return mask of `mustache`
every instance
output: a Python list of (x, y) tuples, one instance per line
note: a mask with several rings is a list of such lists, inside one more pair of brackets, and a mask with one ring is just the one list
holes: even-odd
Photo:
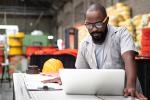
[(98, 34), (103, 32), (92, 32), (89, 34)]
[(101, 38), (99, 37), (103, 36), (103, 32), (93, 32), (92, 31), (91, 36)]
[(93, 33), (94, 38), (95, 37), (97, 37), (101, 34), (99, 33)]
[(106, 33), (104, 32), (92, 32), (91, 35), (93, 42), (97, 44), (100, 44), (104, 42), (106, 35)]

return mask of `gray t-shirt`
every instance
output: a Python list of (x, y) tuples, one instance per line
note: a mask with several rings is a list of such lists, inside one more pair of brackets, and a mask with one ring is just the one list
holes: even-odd
[(100, 45), (94, 44), (95, 48), (95, 55), (98, 55), (96, 56), (97, 68), (102, 69), (102, 67), (104, 60), (103, 62), (104, 58), (103, 59), (104, 55), (103, 57), (104, 51), (104, 47), (106, 43), (104, 41), (104, 43)]

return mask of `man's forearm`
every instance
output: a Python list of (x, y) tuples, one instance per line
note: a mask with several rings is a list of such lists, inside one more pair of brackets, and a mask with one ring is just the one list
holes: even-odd
[(137, 74), (137, 70), (136, 63), (134, 58), (135, 56), (134, 57), (134, 52), (130, 51), (127, 52), (123, 54), (123, 57), (122, 55), (125, 65), (126, 76), (127, 80), (126, 87), (136, 87), (136, 82)]
[(125, 67), (127, 80), (126, 87), (136, 87), (136, 83), (137, 73), (136, 65), (131, 65), (133, 66), (127, 66)]

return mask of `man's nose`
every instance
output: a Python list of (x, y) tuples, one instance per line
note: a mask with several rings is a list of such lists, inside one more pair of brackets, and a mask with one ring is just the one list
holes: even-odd
[(104, 29), (99, 29), (94, 26), (91, 31), (94, 32), (102, 32), (103, 30)]
[(95, 32), (99, 30), (94, 26), (92, 30), (92, 32)]

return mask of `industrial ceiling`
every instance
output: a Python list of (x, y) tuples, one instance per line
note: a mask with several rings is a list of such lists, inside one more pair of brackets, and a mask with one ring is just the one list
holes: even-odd
[(5, 14), (10, 15), (21, 15), (36, 16), (42, 15), (43, 16), (48, 16), (52, 17), (56, 15), (59, 10), (63, 8), (63, 6), (68, 2), (72, 0), (0, 0), (0, 13), (1, 15)]

